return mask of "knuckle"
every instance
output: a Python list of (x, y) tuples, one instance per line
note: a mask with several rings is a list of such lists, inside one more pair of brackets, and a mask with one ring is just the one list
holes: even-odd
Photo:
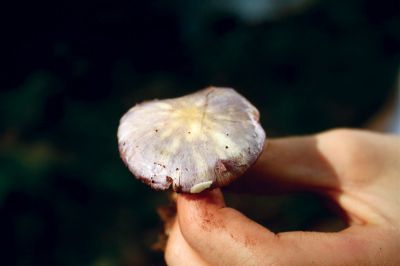
[(328, 131), (322, 134), (326, 141), (325, 142), (329, 149), (335, 151), (336, 154), (341, 156), (347, 160), (353, 160), (364, 156), (368, 150), (366, 147), (370, 144), (366, 141), (362, 132), (358, 130), (339, 128), (341, 129), (336, 129)]
[(360, 132), (361, 131), (352, 129), (344, 128), (337, 128), (325, 132), (321, 134), (333, 141), (337, 141), (356, 142), (359, 138)]
[(365, 176), (365, 172), (372, 176), (379, 170), (374, 162), (376, 162), (381, 159), (377, 155), (376, 146), (372, 140), (370, 133), (361, 130), (343, 129), (335, 129), (321, 134), (321, 141), (324, 148), (330, 155), (333, 162), (337, 165), (339, 170), (338, 174), (347, 180), (349, 180), (358, 184), (367, 182), (370, 180)]

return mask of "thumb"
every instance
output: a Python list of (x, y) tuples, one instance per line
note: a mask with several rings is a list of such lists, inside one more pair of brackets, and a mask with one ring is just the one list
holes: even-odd
[(196, 195), (179, 195), (177, 201), (179, 227), (185, 240), (194, 251), (205, 261), (212, 265), (304, 265), (345, 265), (360, 264), (382, 260), (386, 257), (391, 257), (395, 251), (396, 246), (390, 238), (391, 233), (375, 226), (352, 226), (343, 231), (336, 233), (298, 232), (288, 232), (276, 234), (256, 223), (234, 209), (226, 207), (220, 189)]
[(262, 244), (276, 241), (275, 235), (265, 228), (249, 219), (236, 210), (226, 207), (221, 191), (218, 189), (194, 195), (184, 194), (180, 194), (177, 199), (178, 215), (178, 221), (183, 236), (189, 245), (201, 255), (203, 259), (213, 265), (223, 262), (229, 265), (242, 265), (253, 264), (248, 261), (254, 258), (254, 248)]

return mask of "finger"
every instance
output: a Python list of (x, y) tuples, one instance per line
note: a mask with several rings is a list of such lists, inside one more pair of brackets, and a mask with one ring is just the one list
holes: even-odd
[(260, 193), (283, 190), (314, 189), (339, 189), (349, 181), (346, 174), (351, 167), (354, 168), (353, 163), (363, 163), (358, 158), (364, 157), (364, 167), (371, 165), (366, 154), (369, 150), (365, 145), (369, 145), (368, 141), (363, 141), (372, 134), (354, 130), (338, 129), (311, 136), (299, 137), (292, 137), (269, 140), (257, 162), (249, 170), (245, 175), (233, 183), (232, 189), (237, 191), (254, 192)]
[(378, 231), (366, 226), (354, 226), (338, 233), (328, 233), (296, 232), (284, 233), (276, 235), (233, 209), (225, 207), (222, 195), (219, 189), (199, 195), (178, 195), (178, 221), (183, 236), (187, 243), (206, 261), (212, 265), (307, 265), (311, 264), (320, 265), (351, 265), (359, 263), (376, 261), (376, 256), (382, 259), (384, 249), (386, 255), (394, 250), (384, 248), (390, 242), (385, 238), (391, 234)]
[[(206, 261), (212, 265), (217, 265), (224, 258), (230, 258), (225, 265), (239, 265), (246, 260), (251, 260), (252, 252), (251, 246), (261, 239), (253, 238), (253, 234), (263, 232), (258, 236), (269, 235), (273, 238), (273, 234), (261, 226), (236, 213), (233, 209), (226, 208), (220, 189), (212, 191), (196, 195), (178, 195), (177, 201), (179, 226), (183, 236), (189, 245)], [(247, 235), (237, 234), (240, 230), (245, 230)]]
[(337, 181), (335, 177), (335, 172), (331, 165), (323, 155), (318, 147), (318, 140), (316, 136), (309, 136), (307, 137), (294, 137), (269, 140), (257, 162), (252, 166), (246, 174), (233, 183), (229, 190), (260, 193), (269, 192), (276, 192), (290, 190), (302, 189), (305, 187), (337, 187)]
[(173, 226), (170, 232), (165, 252), (164, 254), (167, 265), (172, 266), (182, 266), (186, 265), (201, 266), (208, 266), (209, 264), (202, 260), (202, 259), (187, 243), (183, 237), (181, 232), (177, 221), (175, 221)]

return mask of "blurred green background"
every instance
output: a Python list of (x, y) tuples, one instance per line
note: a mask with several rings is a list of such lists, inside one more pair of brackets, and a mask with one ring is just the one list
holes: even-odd
[[(167, 194), (153, 191), (134, 179), (119, 157), (116, 140), (116, 132), (121, 115), (131, 106), (145, 99), (175, 97), (211, 85), (233, 87), (252, 101), (260, 110), (262, 123), (268, 135), (273, 137), (317, 132), (331, 127), (346, 126), (359, 127), (381, 107), (393, 91), (400, 60), (400, 2), (363, 0), (339, 1), (263, 0), (143, 1), (69, 1), (36, 2), (7, 1), (0, 10), (1, 31), (0, 112), (0, 265), (163, 265), (162, 254), (149, 250), (162, 227), (154, 208), (167, 201)], [(231, 198), (232, 204), (275, 231), (307, 229), (332, 216), (320, 199), (307, 193), (294, 196), (252, 197)]]

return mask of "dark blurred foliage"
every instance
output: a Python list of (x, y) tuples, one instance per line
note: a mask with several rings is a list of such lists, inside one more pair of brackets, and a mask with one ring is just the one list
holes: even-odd
[[(274, 17), (259, 16), (257, 20), (247, 19), (226, 6), (226, 1), (121, 1), (94, 1), (69, 1), (36, 2), (5, 1), (0, 10), (1, 35), (0, 108), (0, 242), (1, 265), (162, 265), (162, 254), (150, 251), (149, 247), (157, 238), (160, 223), (154, 209), (158, 205), (167, 201), (165, 193), (156, 193), (134, 179), (119, 158), (116, 141), (116, 131), (120, 116), (131, 106), (144, 99), (174, 97), (211, 85), (235, 87), (261, 110), (262, 122), (270, 136), (278, 136), (311, 133), (337, 126), (361, 126), (386, 100), (394, 84), (400, 56), (400, 2), (363, 0), (342, 1), (332, 0), (307, 2), (306, 6), (280, 10)], [(272, 197), (267, 199), (256, 199), (253, 210), (245, 203), (247, 197), (242, 198), (237, 207), (247, 206), (247, 213), (276, 231), (283, 230), (307, 229), (319, 219), (326, 219), (327, 212), (316, 197), (306, 194), (293, 197)]]

